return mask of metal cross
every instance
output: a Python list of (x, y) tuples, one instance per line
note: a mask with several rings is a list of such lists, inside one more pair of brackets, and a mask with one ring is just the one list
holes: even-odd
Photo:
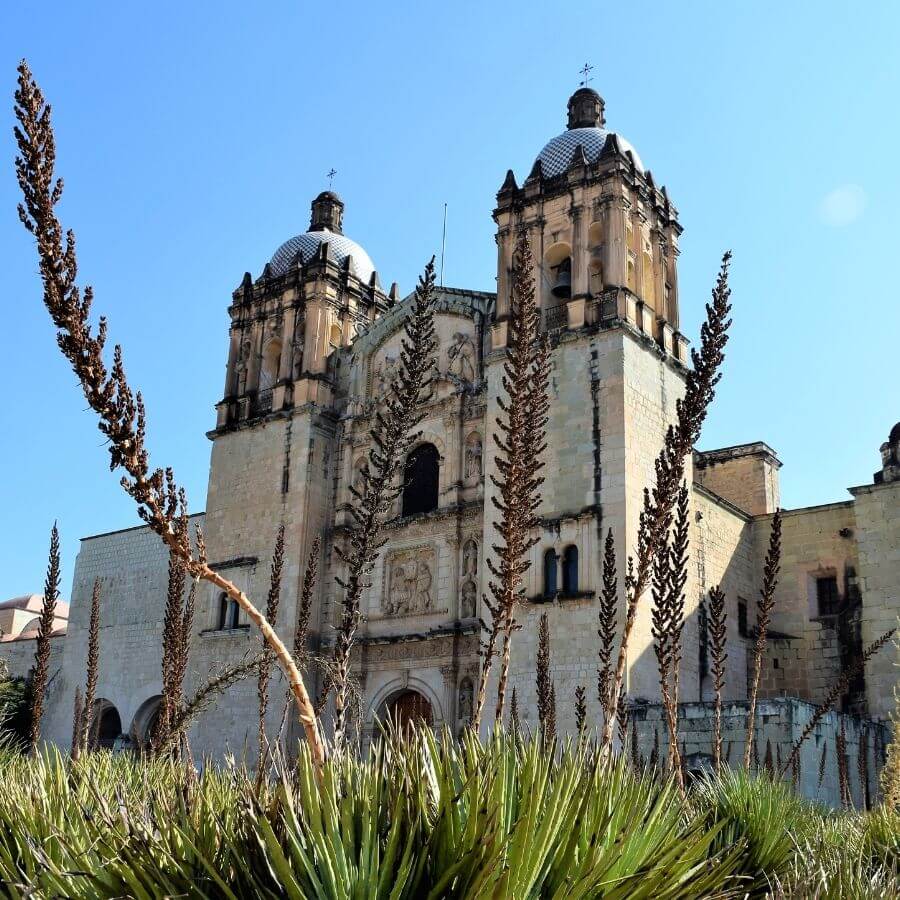
[(333, 178), (338, 172), (332, 167), (327, 174), (329, 181), (329, 189), (331, 189), (332, 185)]
[(583, 87), (592, 79), (589, 74), (593, 70), (593, 66), (587, 63), (585, 63), (584, 67), (578, 73), (582, 75), (582, 79), (579, 85)]

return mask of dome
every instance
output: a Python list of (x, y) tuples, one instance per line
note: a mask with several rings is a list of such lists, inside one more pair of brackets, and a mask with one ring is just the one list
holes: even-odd
[[(543, 176), (547, 178), (557, 176), (566, 171), (579, 144), (589, 164), (597, 163), (609, 133), (605, 128), (605, 104), (602, 97), (593, 89), (583, 86), (569, 98), (567, 130), (555, 137), (546, 144), (538, 156)], [(644, 168), (639, 156), (630, 143), (616, 134), (617, 143), (623, 152), (631, 152), (636, 166), (643, 173)]]
[[(550, 140), (539, 153), (538, 158), (541, 162), (543, 176), (547, 178), (560, 175), (567, 169), (576, 148), (580, 144), (589, 163), (595, 163), (599, 157), (609, 132), (602, 127), (578, 127), (569, 129)], [(632, 153), (636, 167), (643, 173), (644, 167), (638, 154), (631, 144), (619, 135), (616, 135), (619, 145), (623, 151)]]
[(309, 231), (285, 241), (276, 251), (270, 262), (270, 271), (273, 276), (282, 275), (289, 269), (299, 252), (305, 261), (309, 261), (317, 252), (321, 244), (325, 243), (329, 244), (329, 255), (333, 261), (342, 266), (349, 257), (350, 270), (360, 281), (368, 283), (375, 269), (374, 264), (364, 249), (348, 237), (325, 230)]

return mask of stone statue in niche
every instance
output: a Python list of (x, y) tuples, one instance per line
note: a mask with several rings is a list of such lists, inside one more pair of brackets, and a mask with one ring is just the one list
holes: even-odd
[(472, 680), (468, 677), (461, 679), (458, 695), (458, 706), (457, 713), (460, 726), (464, 727), (471, 724), (474, 708), (474, 686)]
[(469, 577), (474, 577), (477, 573), (478, 558), (477, 543), (473, 540), (468, 540), (464, 546), (463, 551), (463, 575)]
[(476, 380), (476, 357), (474, 345), (470, 337), (464, 333), (458, 332), (453, 335), (453, 341), (447, 351), (448, 369), (448, 375), (462, 382), (471, 383)]
[(482, 464), (483, 446), (480, 438), (475, 437), (466, 442), (464, 474), (466, 480), (475, 480), (481, 477), (482, 471)]
[(474, 618), (476, 614), (477, 592), (476, 582), (468, 580), (463, 583), (461, 591), (460, 618), (463, 619)]
[(411, 548), (391, 554), (385, 564), (387, 583), (382, 600), (382, 608), (387, 616), (401, 616), (427, 614), (445, 611), (435, 609), (433, 593), (434, 549), (430, 548)]

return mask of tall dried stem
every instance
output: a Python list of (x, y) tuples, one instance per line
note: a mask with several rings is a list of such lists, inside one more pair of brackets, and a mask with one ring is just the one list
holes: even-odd
[[(880, 776), (880, 783), (883, 805), (889, 811), (900, 812), (900, 682), (894, 686), (894, 708), (891, 718), (893, 736), (886, 749), (886, 755)], [(880, 730), (876, 727), (873, 752), (874, 768), (874, 773), (877, 774), (882, 755)], [(898, 658), (900, 658), (900, 640), (897, 640)]]
[(549, 745), (554, 737), (555, 727), (555, 715), (552, 678), (550, 672), (551, 661), (549, 620), (546, 613), (542, 613), (539, 624), (539, 639), (536, 666), (536, 690), (538, 714), (541, 738), (545, 747)]
[(767, 643), (768, 630), (774, 605), (781, 555), (781, 528), (782, 524), (780, 510), (776, 510), (772, 521), (769, 545), (764, 568), (763, 585), (757, 607), (757, 633), (752, 660), (752, 671), (749, 688), (749, 698), (746, 728), (746, 741), (744, 761), (744, 769), (750, 772), (752, 746), (754, 741), (756, 710), (762, 662)]
[(575, 689), (575, 698), (574, 707), (577, 731), (580, 738), (585, 733), (587, 714), (586, 693), (584, 685), (578, 685)]
[(722, 763), (722, 693), (725, 682), (727, 654), (727, 615), (725, 607), (725, 595), (719, 586), (714, 586), (709, 592), (709, 613), (708, 624), (712, 663), (712, 673), (715, 696), (713, 753), (714, 767), (717, 774), (721, 771)]
[(102, 316), (95, 334), (89, 320), (94, 291), (88, 286), (83, 294), (77, 284), (77, 265), (74, 232), (64, 232), (55, 211), (64, 187), (55, 176), (55, 142), (50, 108), (24, 60), (18, 68), (18, 86), (15, 96), (15, 113), (19, 123), (14, 132), (19, 152), (14, 165), (24, 201), (19, 207), (19, 218), (36, 239), (44, 303), (58, 331), (57, 343), (79, 380), (87, 403), (98, 416), (98, 426), (108, 441), (111, 470), (123, 469), (122, 488), (134, 499), (139, 515), (184, 562), (192, 576), (206, 580), (234, 600), (262, 633), (285, 672), (297, 702), (298, 715), (310, 745), (313, 764), (319, 772), (326, 756), (315, 712), (301, 676), (284, 644), (244, 592), (209, 566), (203, 554), (193, 555), (187, 530), (181, 525), (187, 502), (170, 469), (150, 469), (149, 455), (145, 445), (146, 417), (142, 396), (133, 392), (126, 378), (121, 348), (115, 347), (111, 372), (102, 358), (107, 334), (107, 322)]
[(32, 681), (32, 717), (30, 733), (30, 748), (32, 752), (36, 751), (40, 738), (46, 690), (49, 678), (49, 669), (51, 654), (51, 635), (53, 630), (59, 593), (60, 575), (60, 544), (57, 526), (54, 521), (51, 531), (49, 556), (37, 636), (35, 645), (34, 670)]
[(852, 803), (849, 781), (848, 762), (846, 750), (846, 736), (844, 719), (841, 715), (839, 729), (836, 735), (836, 753), (838, 765), (839, 788), (839, 792), (842, 808), (846, 810), (851, 809)]
[(303, 579), (293, 640), (292, 654), (295, 662), (299, 668), (304, 665), (307, 653), (307, 646), (312, 605), (317, 579), (317, 574), (321, 542), (320, 535), (316, 534), (310, 549)]
[(524, 576), (530, 566), (529, 551), (536, 543), (537, 511), (541, 497), (543, 457), (546, 446), (545, 433), (549, 407), (548, 389), (550, 366), (548, 335), (540, 332), (540, 311), (535, 294), (532, 251), (524, 230), (518, 239), (514, 263), (513, 286), (508, 324), (508, 345), (502, 384), (504, 396), (498, 398), (500, 413), (496, 420), (497, 430), (493, 435), (496, 447), (495, 466), (498, 474), (489, 476), (496, 490), (491, 499), (501, 518), (494, 524), (500, 541), (492, 548), (497, 561), (488, 556), (487, 563), (492, 577), (488, 586), (493, 599), (486, 606), (491, 615), (490, 634), (482, 654), (482, 670), (473, 721), (478, 728), (484, 706), (486, 686), (495, 654), (500, 653), (495, 721), (502, 722), (513, 635), (518, 628), (515, 616), (516, 607), (524, 597)]
[(350, 507), (350, 522), (347, 539), (349, 549), (345, 551), (338, 547), (337, 551), (346, 566), (346, 575), (335, 579), (342, 589), (341, 612), (334, 652), (334, 745), (341, 748), (346, 739), (349, 722), (351, 688), (350, 681), (351, 653), (361, 616), (360, 602), (379, 552), (386, 539), (382, 537), (383, 525), (403, 487), (397, 478), (397, 471), (402, 469), (408, 452), (419, 437), (414, 430), (424, 417), (424, 406), (431, 398), (430, 389), (435, 363), (436, 342), (433, 313), (435, 281), (434, 258), (431, 259), (419, 280), (410, 312), (405, 320), (399, 371), (393, 380), (383, 405), (375, 414), (375, 421), (370, 433), (372, 446), (361, 472), (361, 488), (350, 487), (354, 501)]
[(88, 647), (86, 669), (86, 680), (81, 730), (78, 737), (79, 749), (88, 749), (88, 739), (96, 712), (95, 705), (97, 687), (99, 675), (99, 662), (100, 658), (99, 645), (101, 584), (99, 578), (94, 581), (92, 593), (88, 638)]
[(598, 635), (600, 639), (598, 655), (598, 673), (597, 692), (601, 711), (608, 709), (612, 675), (611, 666), (615, 636), (618, 605), (618, 588), (615, 546), (611, 527), (606, 535), (602, 571), (602, 586), (599, 607), (599, 622)]
[(818, 768), (817, 791), (820, 791), (824, 780), (827, 758), (828, 742), (823, 740), (822, 748)]
[[(258, 778), (263, 775), (267, 748), (266, 719), (269, 703), (269, 686), (274, 655), (264, 641), (259, 666), (257, 685), (258, 709)], [(270, 572), (270, 584), (265, 615), (268, 623), (274, 628), (276, 624), (281, 590), (281, 582), (284, 560), (284, 541), (285, 529), (283, 523), (278, 526)]]
[(84, 716), (84, 705), (82, 692), (80, 686), (76, 686), (73, 709), (73, 727), (70, 753), (72, 760), (77, 760), (80, 755), (82, 731), (82, 723)]
[(724, 255), (711, 301), (706, 307), (706, 319), (701, 328), (700, 351), (692, 351), (692, 367), (686, 378), (685, 394), (676, 405), (676, 422), (667, 429), (664, 445), (655, 462), (655, 482), (652, 491), (646, 490), (638, 528), (636, 560), (630, 558), (625, 582), (626, 594), (626, 611), (613, 682), (609, 696), (601, 744), (602, 750), (607, 751), (611, 744), (615, 720), (615, 704), (623, 685), (631, 634), (636, 620), (638, 605), (652, 578), (653, 563), (671, 527), (672, 512), (685, 471), (685, 460), (698, 438), (718, 382), (730, 325), (730, 289), (728, 285), (728, 272), (731, 256), (729, 252)]
[(512, 688), (509, 718), (509, 727), (512, 734), (516, 737), (520, 734), (521, 730), (518, 706), (517, 692), (515, 687)]

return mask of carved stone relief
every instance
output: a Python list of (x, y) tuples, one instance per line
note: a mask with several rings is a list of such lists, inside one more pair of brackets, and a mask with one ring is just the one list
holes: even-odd
[(472, 339), (467, 335), (461, 332), (453, 334), (453, 339), (447, 351), (447, 375), (452, 379), (465, 383), (473, 383), (476, 379), (476, 353)]
[(447, 611), (436, 608), (435, 587), (435, 549), (431, 546), (419, 546), (390, 552), (385, 561), (385, 589), (382, 595), (382, 609), (386, 616), (404, 616), (428, 614)]

